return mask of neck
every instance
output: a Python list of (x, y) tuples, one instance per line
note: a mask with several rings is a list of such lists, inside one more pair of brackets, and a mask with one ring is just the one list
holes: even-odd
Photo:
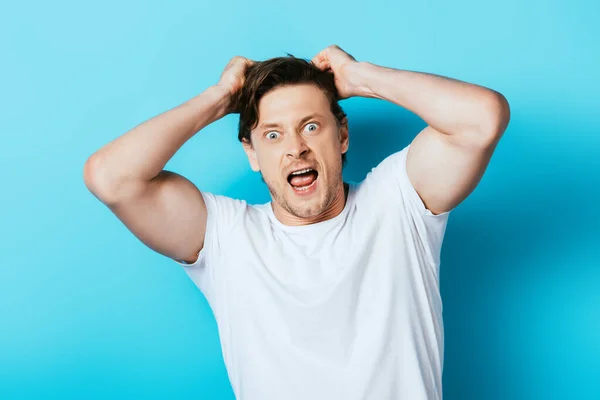
[(312, 224), (325, 221), (333, 218), (340, 214), (344, 209), (347, 199), (349, 188), (349, 184), (342, 182), (337, 191), (333, 201), (322, 213), (314, 217), (306, 218), (298, 217), (290, 213), (274, 201), (271, 203), (275, 217), (284, 225), (293, 226), (300, 226)]

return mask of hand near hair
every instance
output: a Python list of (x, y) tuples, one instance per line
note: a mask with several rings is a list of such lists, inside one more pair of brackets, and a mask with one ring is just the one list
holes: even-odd
[(229, 113), (236, 112), (238, 95), (244, 84), (245, 78), (245, 74), (247, 67), (255, 64), (257, 62), (241, 56), (234, 56), (229, 62), (222, 73), (219, 81), (215, 86), (225, 90), (229, 98), (227, 109)]
[(365, 90), (359, 83), (358, 76), (355, 71), (359, 65), (356, 59), (336, 45), (330, 45), (318, 53), (311, 61), (315, 66), (324, 71), (331, 70), (334, 75), (335, 83), (340, 99), (363, 95)]

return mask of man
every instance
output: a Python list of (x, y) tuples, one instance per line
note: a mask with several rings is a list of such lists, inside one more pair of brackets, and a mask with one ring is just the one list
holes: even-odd
[[(480, 180), (509, 121), (509, 107), (503, 95), (486, 88), (430, 74), (392, 69), (360, 62), (336, 46), (328, 46), (309, 62), (291, 57), (258, 62), (235, 56), (224, 70), (219, 83), (189, 101), (138, 126), (96, 152), (86, 163), (84, 177), (87, 187), (148, 247), (179, 262), (205, 295), (215, 315), (229, 377), (236, 396), (243, 399), (441, 399), (443, 352), (442, 304), (439, 291), (440, 251), (449, 213), (472, 192)], [(253, 170), (261, 173), (273, 201), (259, 206), (198, 190), (189, 180), (162, 168), (180, 147), (199, 130), (230, 112), (240, 113), (239, 136)], [(387, 157), (359, 183), (343, 183), (342, 168), (349, 142), (348, 121), (337, 100), (355, 96), (385, 99), (413, 111), (428, 124), (407, 147)]]

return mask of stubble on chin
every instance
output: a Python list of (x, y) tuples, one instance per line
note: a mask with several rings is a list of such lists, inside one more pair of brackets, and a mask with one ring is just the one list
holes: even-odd
[[(271, 195), (273, 201), (275, 202), (287, 212), (291, 215), (297, 218), (312, 218), (318, 216), (326, 211), (327, 208), (334, 200), (336, 192), (334, 188), (329, 188), (324, 199), (321, 201), (308, 207), (297, 206), (287, 201), (284, 192), (287, 188), (284, 188), (279, 191), (274, 189), (269, 183), (265, 182)], [(300, 203), (303, 200), (299, 200)]]

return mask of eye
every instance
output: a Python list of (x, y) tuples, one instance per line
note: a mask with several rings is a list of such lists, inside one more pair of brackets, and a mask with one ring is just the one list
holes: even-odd
[(279, 133), (275, 131), (271, 131), (266, 134), (267, 139), (269, 140), (273, 140), (278, 138)]
[(309, 132), (313, 132), (317, 130), (318, 126), (318, 124), (316, 123), (311, 123), (307, 124), (305, 130), (306, 128)]

